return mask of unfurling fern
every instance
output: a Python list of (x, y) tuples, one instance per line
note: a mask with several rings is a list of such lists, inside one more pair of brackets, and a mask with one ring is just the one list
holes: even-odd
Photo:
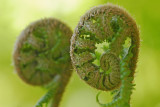
[(134, 74), (139, 50), (139, 31), (135, 21), (124, 9), (117, 6), (110, 4), (106, 4), (108, 5), (103, 5), (95, 7), (90, 10), (80, 19), (79, 23), (75, 29), (74, 33), (71, 39), (70, 55), (71, 55), (72, 64), (74, 68), (82, 79), (88, 84), (93, 87), (100, 90), (107, 91), (114, 91), (114, 96), (112, 102), (105, 104), (101, 104), (98, 99), (98, 93), (97, 98), (98, 103), (103, 107), (130, 107), (130, 98), (134, 84), (132, 83), (134, 78)]
[(67, 84), (72, 73), (71, 66), (71, 62), (69, 54), (70, 38), (72, 34), (72, 32), (69, 27), (64, 24), (56, 19), (48, 18), (49, 19), (45, 19), (37, 21), (29, 25), (20, 35), (15, 45), (15, 49), (13, 54), (14, 64), (16, 70), (19, 76), (27, 83), (33, 85), (39, 86), (43, 86), (48, 85), (47, 89), (49, 90), (47, 94), (36, 104), (36, 107), (41, 107), (45, 104), (47, 104), (52, 98), (52, 107), (58, 107), (60, 101), (64, 90)]

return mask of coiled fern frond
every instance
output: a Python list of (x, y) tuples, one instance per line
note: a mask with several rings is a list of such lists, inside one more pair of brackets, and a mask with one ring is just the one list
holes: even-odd
[(39, 86), (43, 86), (49, 84), (51, 84), (48, 89), (49, 89), (48, 93), (40, 100), (36, 106), (37, 107), (42, 107), (44, 103), (48, 103), (51, 99), (53, 99), (52, 104), (53, 107), (58, 107), (60, 101), (65, 88), (67, 84), (72, 73), (71, 66), (71, 62), (69, 54), (70, 38), (72, 34), (72, 32), (68, 26), (61, 22), (55, 19), (51, 18), (47, 18), (47, 19), (40, 20), (35, 22), (31, 24), (25, 29), (23, 30), (18, 39), (15, 45), (15, 49), (13, 53), (14, 66), (15, 66), (16, 71), (20, 77), (22, 79), (27, 83), (33, 85)]
[(102, 5), (95, 7), (90, 10), (84, 15), (81, 18), (72, 36), (71, 41), (70, 53), (72, 62), (74, 68), (77, 72), (81, 79), (91, 86), (99, 90), (106, 91), (114, 91), (113, 101), (107, 104), (101, 104), (99, 101), (97, 95), (97, 100), (100, 105), (104, 107), (130, 107), (130, 97), (132, 93), (134, 75), (138, 56), (139, 48), (139, 30), (133, 18), (121, 7), (110, 4), (105, 4), (107, 5)]

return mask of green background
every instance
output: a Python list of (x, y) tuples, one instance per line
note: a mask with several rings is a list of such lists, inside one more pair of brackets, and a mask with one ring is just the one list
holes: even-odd
[[(54, 17), (61, 20), (66, 23), (74, 30), (81, 16), (88, 10), (92, 7), (109, 2), (120, 5), (126, 9), (135, 19), (140, 28), (141, 44), (138, 66), (137, 67), (135, 77), (136, 89), (133, 93), (131, 103), (132, 107), (160, 107), (160, 50), (160, 0), (0, 0), (0, 107), (32, 107), (38, 100), (46, 91), (40, 87), (35, 87), (25, 84), (17, 75), (14, 71), (12, 64), (12, 53), (16, 39), (22, 30), (31, 22), (40, 19), (48, 17)], [(62, 100), (60, 107), (100, 107), (96, 102), (96, 95), (99, 91), (92, 88), (83, 82), (78, 76), (75, 72), (74, 72), (70, 82), (66, 89), (65, 93)], [(103, 92), (100, 96), (101, 102), (105, 103), (111, 100), (108, 93)]]

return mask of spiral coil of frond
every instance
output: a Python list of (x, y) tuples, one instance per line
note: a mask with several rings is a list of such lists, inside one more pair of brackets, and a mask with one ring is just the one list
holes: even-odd
[(106, 104), (100, 104), (105, 107), (122, 107), (129, 106), (130, 97), (132, 88), (132, 83), (136, 66), (139, 49), (139, 31), (137, 26), (134, 20), (124, 9), (117, 6), (110, 4), (106, 4), (108, 5), (103, 5), (95, 7), (90, 10), (83, 16), (81, 18), (72, 36), (71, 41), (70, 53), (73, 67), (76, 70), (80, 77), (82, 79), (88, 84), (93, 87), (100, 90), (107, 91), (115, 90), (119, 90), (115, 95), (113, 102)]
[[(57, 107), (61, 98), (63, 92), (68, 82), (72, 72), (71, 68), (71, 62), (69, 54), (70, 38), (72, 34), (72, 32), (68, 26), (61, 22), (55, 19), (51, 18), (46, 18), (48, 19), (43, 19), (35, 22), (31, 24), (25, 29), (23, 30), (18, 39), (15, 45), (15, 49), (13, 55), (14, 64), (16, 71), (20, 77), (22, 79), (27, 83), (33, 85), (42, 86), (47, 84), (51, 82), (55, 77), (59, 76), (59, 78), (55, 81), (53, 82), (58, 83), (54, 89), (51, 85), (51, 89), (49, 92), (52, 94), (49, 96), (47, 95), (41, 103), (45, 103), (46, 102), (53, 97), (54, 101), (53, 106)], [(54, 96), (52, 96), (53, 90), (54, 92)]]

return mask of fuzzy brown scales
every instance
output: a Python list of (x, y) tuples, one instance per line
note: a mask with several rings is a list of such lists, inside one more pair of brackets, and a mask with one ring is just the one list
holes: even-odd
[(61, 22), (55, 19), (51, 18), (47, 18), (35, 22), (31, 24), (25, 29), (22, 32), (18, 38), (17, 43), (16, 41), (15, 48), (13, 54), (13, 58), (15, 69), (18, 74), (22, 80), (23, 80), (27, 83), (33, 85), (43, 85), (47, 84), (52, 81), (51, 80), (59, 74), (60, 78), (57, 82), (59, 82), (59, 86), (55, 95), (53, 106), (54, 107), (58, 107), (60, 101), (64, 90), (67, 84), (72, 73), (72, 69), (71, 62), (69, 55), (70, 38), (72, 34), (72, 32), (68, 26)]
[[(120, 60), (122, 60), (124, 56), (121, 54), (123, 50), (124, 45), (127, 38), (130, 38), (131, 42), (131, 46), (128, 48), (132, 51), (133, 56), (129, 62), (130, 70), (132, 71), (130, 76), (134, 76), (138, 54), (139, 48), (139, 31), (135, 22), (132, 18), (124, 9), (117, 6), (110, 4), (106, 4), (108, 5), (103, 5), (95, 7), (90, 10), (80, 19), (79, 23), (75, 29), (74, 33), (71, 39), (70, 55), (71, 55), (72, 64), (75, 69), (81, 78), (87, 83), (93, 87), (97, 89), (108, 91), (108, 90), (112, 90), (117, 88), (121, 85), (120, 74)], [(98, 61), (100, 62), (100, 66), (95, 65), (93, 62), (96, 57), (95, 58), (96, 44), (104, 43), (102, 42), (107, 41), (109, 44), (109, 48), (101, 55), (101, 59)], [(110, 73), (106, 74), (106, 73), (109, 69), (113, 70)], [(100, 72), (100, 69), (104, 70), (102, 71), (104, 72)], [(91, 53), (92, 55), (93, 58), (91, 58)], [(91, 42), (86, 42), (90, 40)], [(87, 53), (85, 54), (81, 55), (83, 53)], [(78, 61), (76, 60), (79, 59)]]

